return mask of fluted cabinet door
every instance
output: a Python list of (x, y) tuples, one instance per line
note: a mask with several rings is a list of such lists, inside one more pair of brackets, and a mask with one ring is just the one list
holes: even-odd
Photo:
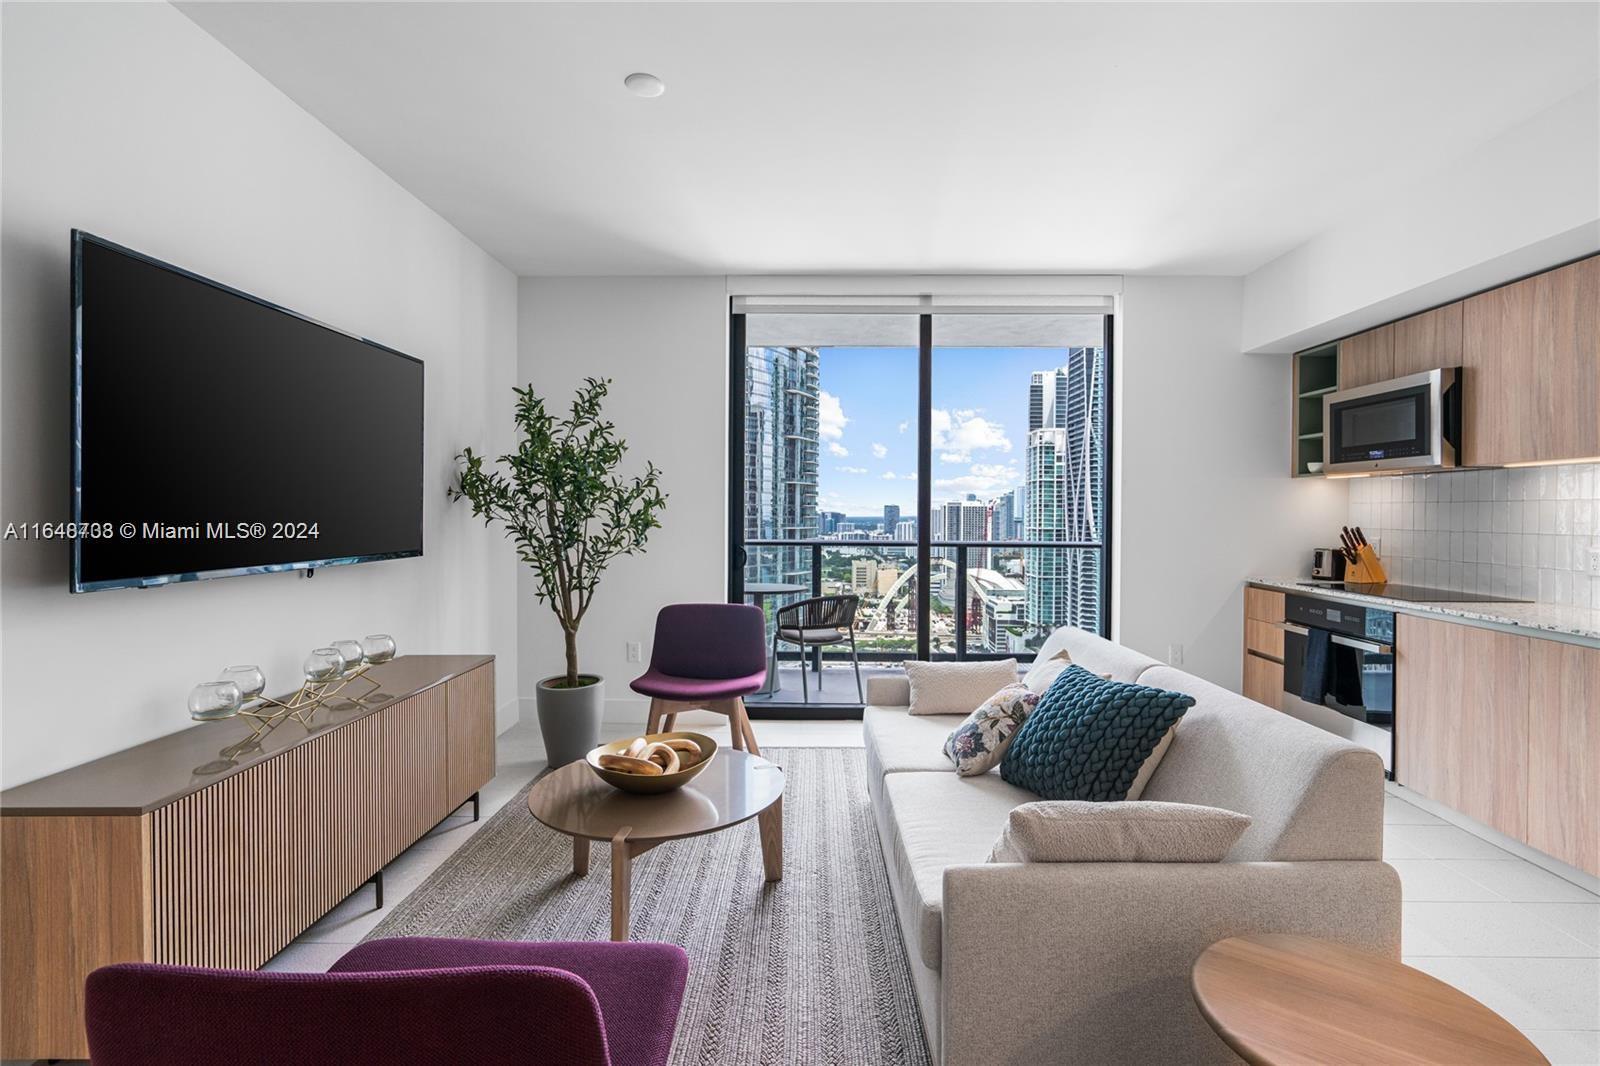
[(382, 716), (384, 735), (384, 773), (386, 777), (383, 863), (388, 862), (436, 825), (452, 808), (448, 795), (447, 715), (447, 685), (436, 685), (385, 710)]
[(495, 722), (494, 665), (489, 663), (452, 679), (447, 683), (448, 725), (448, 806), (453, 809), (463, 803), (495, 775)]
[[(273, 758), (157, 809), (151, 816), (154, 883), (154, 961), (183, 965), (251, 969), (264, 963), (362, 883), (381, 863), (382, 718), (372, 715), (332, 729)], [(290, 722), (279, 728), (301, 728)]]

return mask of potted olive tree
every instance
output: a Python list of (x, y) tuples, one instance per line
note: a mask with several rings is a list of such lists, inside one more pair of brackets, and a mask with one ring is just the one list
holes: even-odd
[(553, 610), (565, 637), (565, 672), (537, 683), (537, 708), (549, 762), (553, 768), (583, 757), (599, 740), (603, 700), (603, 678), (579, 672), (577, 636), (602, 574), (615, 558), (641, 551), (667, 500), (659, 487), (660, 471), (649, 463), (641, 476), (626, 477), (616, 472), (628, 448), (600, 412), (611, 381), (587, 377), (576, 393), (566, 418), (552, 413), (531, 386), (516, 389), (515, 421), (521, 437), (516, 451), (498, 458), (497, 468), (486, 469), (483, 458), (468, 447), (458, 457), (458, 478), (449, 491), (451, 499), (470, 499), (475, 517), (501, 524), (537, 577), (537, 597)]

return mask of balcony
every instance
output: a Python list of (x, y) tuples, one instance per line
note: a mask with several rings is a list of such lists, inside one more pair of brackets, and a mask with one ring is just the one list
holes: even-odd
[[(815, 595), (854, 593), (862, 597), (854, 628), (863, 677), (895, 671), (898, 662), (923, 657), (938, 660), (1016, 658), (1027, 662), (1054, 627), (1069, 624), (1096, 631), (1103, 630), (1105, 556), (1098, 542), (941, 540), (929, 543), (926, 647), (919, 647), (919, 616), (922, 606), (915, 540), (842, 541), (813, 539), (747, 540), (742, 584), (789, 587), (750, 596), (765, 608), (769, 648), (778, 607)], [(857, 703), (849, 646), (808, 650), (805, 663), (812, 671), (810, 706), (851, 708)], [(750, 702), (775, 706), (801, 706), (801, 649), (779, 646), (775, 688)]]

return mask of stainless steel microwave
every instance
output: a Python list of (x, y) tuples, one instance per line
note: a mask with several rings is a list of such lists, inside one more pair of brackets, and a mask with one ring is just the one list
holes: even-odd
[(1443, 368), (1329, 393), (1324, 396), (1324, 471), (1330, 473), (1361, 473), (1450, 469), (1458, 465), (1462, 436), (1460, 368)]

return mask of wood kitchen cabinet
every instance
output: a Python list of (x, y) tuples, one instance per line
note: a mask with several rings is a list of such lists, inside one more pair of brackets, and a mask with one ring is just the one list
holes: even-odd
[(1339, 388), (1346, 389), (1385, 380), (1395, 376), (1395, 325), (1391, 323), (1339, 341)]
[(1434, 369), (1461, 366), (1463, 358), (1463, 303), (1458, 302), (1394, 322), (1393, 347), (1393, 376), (1399, 377)]
[(1475, 627), (1401, 614), (1396, 619), (1397, 782), (1521, 841), (1528, 837), (1530, 638)]
[(1463, 303), (1463, 368), (1464, 464), (1474, 466), (1577, 459), (1600, 456), (1600, 292), (1600, 257), (1593, 257), (1470, 298)]
[(1242, 692), (1246, 697), (1278, 710), (1282, 710), (1284, 635), (1281, 625), (1285, 618), (1285, 596), (1283, 592), (1247, 586), (1245, 590), (1244, 647), (1242, 678)]
[(1296, 353), (1292, 406), (1292, 474), (1309, 475), (1308, 464), (1322, 459), (1321, 401), (1327, 390), (1319, 377), (1307, 385), (1301, 368), (1324, 361), (1326, 352), (1337, 351), (1337, 388), (1346, 389), (1441, 367), (1461, 366), (1463, 438), (1459, 459), (1462, 466), (1495, 466), (1600, 459), (1600, 255), (1591, 257), (1316, 348)]
[(1529, 740), (1528, 844), (1588, 872), (1600, 876), (1600, 650), (1536, 639), (1532, 643), (1532, 677)]

